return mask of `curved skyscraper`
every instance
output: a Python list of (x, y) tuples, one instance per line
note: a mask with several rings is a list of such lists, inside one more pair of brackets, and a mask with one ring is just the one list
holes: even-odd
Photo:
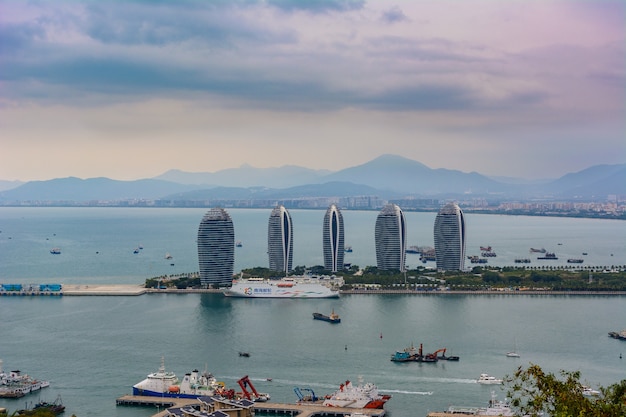
[(268, 226), (268, 247), (269, 269), (276, 271), (283, 271), (287, 276), (292, 269), (293, 249), (293, 230), (291, 218), (284, 206), (278, 206), (273, 209), (270, 215)]
[(396, 204), (387, 204), (381, 211), (377, 217), (375, 229), (375, 240), (377, 263), (378, 268), (384, 270), (396, 270), (405, 271), (406, 247), (406, 224), (404, 215), (401, 209)]
[(440, 209), (436, 217), (434, 228), (434, 240), (436, 256), (436, 264), (438, 270), (463, 270), (464, 266), (466, 239), (466, 235), (464, 215), (459, 206), (455, 203), (449, 203)]
[(343, 218), (341, 213), (337, 206), (333, 204), (328, 208), (324, 217), (323, 228), (323, 247), (324, 265), (325, 269), (334, 273), (343, 270), (344, 262), (344, 229)]
[(199, 226), (197, 240), (200, 276), (202, 286), (226, 284), (230, 284), (232, 280), (234, 265), (234, 229), (232, 220), (228, 213), (222, 208), (213, 208), (205, 214)]

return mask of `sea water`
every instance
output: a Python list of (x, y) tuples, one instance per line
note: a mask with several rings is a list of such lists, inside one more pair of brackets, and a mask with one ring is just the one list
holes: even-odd
[[(6, 371), (16, 369), (52, 383), (50, 387), (17, 400), (0, 399), (0, 406), (13, 410), (28, 407), (39, 400), (53, 401), (60, 394), (70, 416), (149, 416), (158, 411), (153, 408), (115, 406), (115, 398), (132, 392), (132, 385), (158, 369), (163, 356), (167, 369), (182, 377), (185, 372), (206, 368), (230, 387), (237, 388), (237, 380), (247, 374), (259, 391), (270, 393), (274, 402), (296, 402), (294, 387), (313, 389), (318, 396), (330, 393), (346, 380), (372, 382), (394, 397), (385, 405), (389, 416), (424, 416), (430, 411), (441, 411), (452, 405), (485, 406), (494, 389), (502, 400), (506, 394), (498, 387), (476, 384), (480, 372), (500, 377), (513, 374), (518, 366), (539, 365), (549, 372), (580, 371), (584, 382), (593, 387), (610, 385), (626, 378), (626, 343), (608, 337), (608, 332), (626, 328), (626, 298), (621, 296), (447, 295), (350, 295), (335, 299), (301, 300), (269, 299), (231, 299), (218, 294), (156, 294), (137, 296), (0, 297), (0, 355)], [(23, 283), (141, 283), (151, 275), (197, 271), (195, 238), (204, 210), (182, 209), (1, 208), (0, 213), (0, 281)], [(468, 215), (468, 254), (479, 251), (478, 245), (492, 245), (499, 262), (528, 255), (529, 246), (554, 250), (560, 258), (586, 256), (585, 264), (620, 265), (625, 263), (624, 221)], [(236, 239), (244, 245), (236, 250), (236, 268), (266, 265), (267, 210), (229, 210), (235, 224)], [(293, 210), (295, 265), (321, 264), (321, 227), (324, 211)], [(374, 264), (373, 234), (376, 212), (349, 212), (345, 212), (346, 242), (354, 248), (345, 261), (364, 266)], [(391, 363), (392, 352), (422, 343), (425, 353), (446, 347), (448, 355), (460, 355), (460, 362), (416, 363)], [(432, 245), (433, 213), (406, 213), (410, 244)], [(329, 312), (334, 309), (343, 319), (338, 325), (312, 320), (312, 312)], [(509, 358), (504, 355), (515, 347), (521, 358)], [(61, 247), (61, 255), (49, 254), (51, 247)], [(240, 357), (238, 351), (250, 351), (250, 358)], [(169, 252), (174, 258), (166, 261), (164, 255)]]

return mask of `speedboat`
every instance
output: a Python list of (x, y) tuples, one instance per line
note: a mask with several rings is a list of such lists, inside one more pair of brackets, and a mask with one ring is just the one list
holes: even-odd
[(582, 386), (583, 390), (582, 389), (582, 394), (585, 396), (598, 396), (600, 395), (600, 391), (592, 389), (591, 387), (586, 386)]
[(485, 373), (482, 373), (477, 380), (477, 383), (482, 384), (502, 384), (503, 380), (502, 379), (498, 379)]

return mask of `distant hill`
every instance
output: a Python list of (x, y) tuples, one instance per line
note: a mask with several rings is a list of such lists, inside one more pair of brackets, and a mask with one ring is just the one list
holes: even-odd
[(157, 179), (186, 184), (203, 185), (213, 187), (221, 186), (226, 187), (258, 187), (283, 188), (312, 183), (318, 183), (323, 176), (327, 175), (330, 172), (326, 170), (314, 170), (297, 166), (287, 165), (277, 168), (256, 168), (246, 164), (238, 168), (226, 169), (218, 171), (214, 173), (192, 173), (179, 170), (170, 170), (159, 176), (154, 178)]
[(0, 192), (16, 188), (23, 184), (25, 183), (21, 181), (12, 181), (0, 180)]
[(147, 199), (156, 199), (165, 194), (173, 193), (182, 189), (191, 190), (195, 186), (177, 184), (165, 181), (150, 179), (131, 181), (121, 181), (104, 178), (81, 179), (73, 177), (64, 178), (45, 181), (30, 181), (17, 188), (0, 193), (0, 199), (6, 201), (79, 201), (102, 200)]
[(145, 199), (197, 200), (210, 199), (283, 199), (307, 197), (323, 197), (376, 196), (383, 199), (425, 196), (431, 198), (460, 198), (464, 196), (530, 199), (535, 198), (575, 198), (579, 199), (604, 198), (609, 194), (626, 195), (626, 164), (594, 166), (578, 172), (568, 174), (556, 180), (537, 182), (512, 181), (507, 182), (497, 181), (475, 172), (467, 173), (455, 170), (441, 169), (432, 169), (419, 162), (395, 155), (384, 155), (364, 164), (333, 172), (314, 170), (289, 165), (277, 168), (255, 168), (245, 165), (237, 169), (220, 170), (214, 173), (189, 173), (177, 170), (168, 171), (156, 178), (133, 181), (119, 181), (106, 178), (81, 179), (72, 177), (42, 181), (32, 181), (8, 190), (0, 191), (0, 202), (43, 201), (77, 201)]
[(419, 162), (395, 155), (383, 155), (365, 164), (345, 169), (326, 176), (324, 180), (345, 181), (367, 185), (375, 188), (389, 190), (399, 193), (425, 195), (438, 195), (472, 193), (482, 194), (498, 192), (503, 192), (510, 189), (510, 185), (497, 182), (477, 173), (464, 173), (460, 171), (443, 169), (432, 169)]

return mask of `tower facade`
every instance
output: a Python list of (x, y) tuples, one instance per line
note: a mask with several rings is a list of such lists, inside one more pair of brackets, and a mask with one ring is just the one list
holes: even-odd
[(343, 270), (344, 262), (344, 229), (343, 218), (340, 210), (333, 204), (328, 208), (324, 217), (323, 226), (323, 247), (324, 265), (325, 269), (334, 273)]
[(375, 229), (375, 242), (377, 262), (378, 268), (384, 270), (399, 270), (404, 272), (406, 268), (406, 224), (404, 215), (401, 209), (395, 204), (386, 204), (377, 217)]
[(268, 247), (269, 269), (276, 271), (283, 271), (287, 276), (292, 269), (293, 251), (293, 230), (291, 218), (288, 211), (281, 205), (273, 209), (270, 215), (268, 226)]
[(229, 214), (223, 208), (213, 208), (205, 214), (200, 223), (198, 230), (197, 244), (198, 248), (199, 267), (201, 283), (204, 286), (213, 285), (230, 284), (232, 280), (234, 265), (234, 229), (232, 220)]
[(457, 203), (449, 203), (440, 209), (436, 217), (434, 228), (434, 239), (437, 269), (442, 270), (463, 270), (464, 266), (466, 239), (466, 232), (464, 216), (462, 211)]

